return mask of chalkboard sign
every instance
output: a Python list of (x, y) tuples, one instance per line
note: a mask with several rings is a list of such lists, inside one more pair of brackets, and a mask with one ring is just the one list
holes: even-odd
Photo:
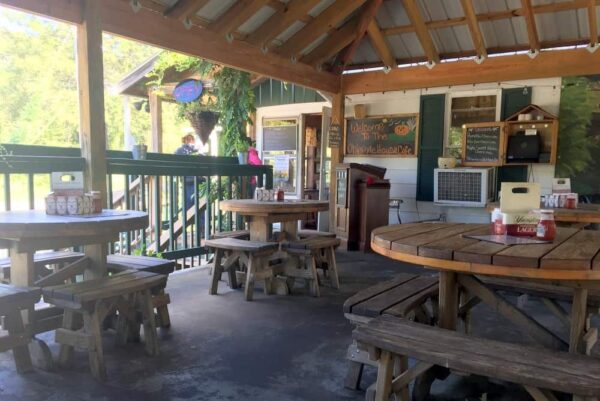
[(297, 125), (288, 125), (286, 126), (281, 126), (263, 127), (263, 151), (274, 151), (297, 150)]
[(339, 148), (341, 144), (341, 136), (342, 138), (340, 126), (339, 124), (331, 124), (329, 129), (328, 136), (328, 146), (331, 148)]
[(396, 156), (416, 157), (417, 153), (418, 119), (418, 114), (412, 114), (410, 115), (382, 116), (358, 119), (352, 118), (346, 120), (346, 138), (345, 151), (346, 155)]
[(468, 124), (463, 127), (463, 149), (462, 156), (464, 166), (497, 166), (502, 164), (502, 153), (504, 136), (503, 123), (486, 123)]

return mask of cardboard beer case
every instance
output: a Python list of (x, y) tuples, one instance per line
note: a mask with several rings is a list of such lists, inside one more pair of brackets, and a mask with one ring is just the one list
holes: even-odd
[(536, 231), (539, 220), (539, 215), (534, 210), (539, 209), (540, 203), (540, 188), (539, 184), (533, 183), (502, 183), (501, 187), (500, 210), (505, 234), (516, 236), (536, 236)]

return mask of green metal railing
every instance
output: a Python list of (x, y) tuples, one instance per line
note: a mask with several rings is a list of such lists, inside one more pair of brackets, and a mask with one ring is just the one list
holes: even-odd
[[(243, 225), (242, 218), (230, 212), (222, 213), (217, 206), (224, 199), (252, 197), (249, 181), (251, 177), (256, 177), (257, 185), (271, 188), (273, 180), (272, 166), (261, 166), (239, 165), (235, 157), (184, 156), (148, 153), (146, 160), (133, 160), (131, 152), (117, 151), (107, 151), (107, 208), (148, 211), (151, 224), (144, 230), (122, 233), (120, 240), (109, 245), (112, 252), (127, 254), (149, 254), (177, 260), (182, 268), (200, 263), (200, 255), (209, 255), (202, 242), (216, 231), (241, 229)], [(26, 196), (19, 190), (19, 202), (26, 198), (27, 208), (32, 209), (45, 197), (49, 187), (42, 188), (36, 181), (52, 172), (83, 171), (85, 163), (78, 148), (65, 148), (21, 145), (4, 145), (11, 155), (0, 161), (0, 172), (3, 176), (4, 210), (13, 209), (15, 183), (19, 183), (19, 189), (26, 187)], [(190, 207), (186, 210), (186, 198)]]

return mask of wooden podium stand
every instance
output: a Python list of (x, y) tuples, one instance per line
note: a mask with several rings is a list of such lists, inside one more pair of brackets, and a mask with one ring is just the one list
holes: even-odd
[[(349, 163), (351, 164), (341, 164), (336, 167), (336, 173), (337, 193), (335, 203), (335, 217), (334, 226), (336, 235), (340, 238), (342, 250), (368, 250), (369, 239), (365, 240), (370, 234), (371, 229), (379, 226), (388, 224), (389, 205), (389, 183), (383, 178), (387, 169), (365, 164)], [(378, 193), (378, 198), (374, 199), (369, 193), (375, 189)], [(372, 177), (373, 183), (366, 185), (367, 177)]]

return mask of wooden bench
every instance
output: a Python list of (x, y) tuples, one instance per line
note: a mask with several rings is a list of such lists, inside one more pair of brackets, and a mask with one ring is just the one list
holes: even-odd
[[(385, 314), (416, 320), (423, 323), (431, 324), (435, 321), (437, 312), (438, 280), (436, 276), (423, 276), (411, 274), (399, 274), (390, 280), (378, 283), (359, 292), (346, 300), (343, 306), (345, 317), (356, 326), (365, 325), (375, 317)], [(348, 348), (347, 355), (349, 366), (345, 381), (345, 387), (355, 390), (359, 388), (364, 366), (369, 365), (376, 366), (375, 362), (370, 360), (367, 354), (359, 349), (354, 341)], [(374, 384), (367, 389), (367, 400), (373, 399), (374, 393)], [(430, 311), (425, 306), (430, 299)]]
[[(537, 401), (557, 400), (550, 391), (557, 391), (576, 395), (589, 400), (596, 400), (600, 392), (600, 360), (588, 356), (555, 351), (473, 337), (465, 334), (430, 326), (391, 316), (381, 316), (354, 330), (353, 338), (368, 351), (373, 360), (377, 360), (378, 370), (375, 394), (375, 401), (387, 401), (391, 393), (406, 396), (410, 382), (417, 377), (437, 366), (463, 373), (478, 375), (523, 385), (527, 392)], [(406, 361), (408, 357), (418, 359), (418, 363), (409, 370), (406, 365), (399, 369), (398, 359)], [(428, 389), (419, 388), (414, 389), (420, 394), (413, 394), (413, 399), (421, 400), (428, 395)]]
[(303, 229), (298, 231), (297, 235), (299, 239), (302, 239), (316, 237), (337, 238), (335, 233), (322, 231), (306, 229)]
[(249, 240), (250, 238), (250, 234), (249, 230), (237, 230), (235, 231), (223, 231), (214, 233), (211, 238), (212, 239), (232, 238), (244, 240)]
[(253, 297), (254, 285), (255, 281), (265, 281), (264, 290), (266, 294), (272, 294), (272, 287), (273, 271), (268, 265), (268, 257), (276, 251), (279, 247), (278, 243), (274, 243), (255, 241), (249, 241), (232, 238), (222, 238), (220, 239), (213, 239), (205, 241), (205, 246), (215, 249), (214, 264), (211, 285), (209, 289), (209, 294), (216, 295), (218, 288), (218, 283), (223, 272), (228, 271), (229, 283), (230, 288), (238, 288), (236, 273), (236, 262), (240, 261), (241, 264), (247, 266), (245, 277), (245, 299), (250, 302)]
[[(84, 256), (84, 253), (69, 251), (54, 251), (50, 252), (36, 253), (34, 256), (34, 261), (38, 278), (40, 278), (52, 273), (52, 270), (47, 269), (47, 267), (52, 265), (60, 268), (76, 261)], [(8, 283), (10, 282), (10, 258), (0, 258), (0, 281)]]
[[(59, 361), (62, 365), (69, 365), (74, 347), (82, 348), (88, 351), (91, 372), (94, 377), (101, 381), (106, 380), (106, 370), (104, 362), (101, 331), (104, 318), (109, 314), (118, 311), (119, 317), (117, 332), (117, 340), (122, 344), (127, 337), (129, 326), (136, 327), (139, 323), (137, 316), (138, 309), (142, 312), (146, 352), (151, 355), (158, 354), (158, 342), (156, 332), (156, 325), (151, 293), (152, 289), (166, 285), (167, 276), (140, 271), (130, 270), (107, 277), (70, 284), (42, 288), (44, 300), (65, 310), (63, 328), (56, 330), (55, 341), (61, 345)], [(83, 328), (79, 331), (76, 315), (83, 316)]]
[[(335, 249), (340, 243), (340, 239), (318, 236), (314, 236), (284, 244), (283, 247), (287, 253), (299, 257), (303, 263), (301, 267), (304, 271), (286, 271), (285, 274), (289, 277), (302, 277), (308, 279), (314, 296), (320, 297), (319, 280), (317, 268), (322, 268), (324, 272), (324, 276), (330, 275), (333, 288), (339, 289), (340, 284), (339, 277), (335, 255)], [(320, 264), (316, 263), (324, 252), (327, 264)]]
[[(130, 269), (164, 275), (168, 276), (175, 270), (176, 262), (171, 260), (156, 257), (127, 255), (116, 254), (112, 254), (107, 257), (108, 270), (112, 273), (122, 272)], [(165, 286), (152, 288), (152, 297), (153, 305), (156, 310), (156, 316), (159, 327), (166, 328), (170, 327), (170, 317), (168, 307), (170, 303), (170, 296), (165, 290)]]
[(0, 352), (12, 350), (17, 371), (23, 373), (32, 370), (32, 365), (31, 358), (28, 347), (30, 340), (30, 336), (25, 329), (23, 320), (21, 314), (21, 310), (32, 310), (36, 302), (40, 300), (41, 291), (38, 289), (22, 288), (0, 283), (0, 317), (4, 317), (4, 329), (8, 331), (8, 335), (0, 336)]

